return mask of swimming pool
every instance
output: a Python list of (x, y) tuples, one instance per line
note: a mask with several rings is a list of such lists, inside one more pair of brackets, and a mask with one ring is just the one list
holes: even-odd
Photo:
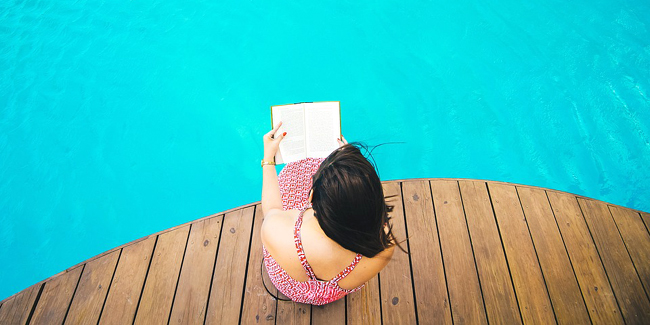
[(334, 1), (294, 4), (266, 2), (150, 1), (113, 2), (84, 0), (67, 3), (51, 1), (7, 1), (0, 3), (0, 242), (0, 299), (110, 248), (159, 230), (260, 199), (261, 136), (268, 130), (270, 105), (306, 101), (341, 100), (343, 132), (347, 139), (371, 143), (400, 142), (378, 148), (374, 153), (383, 180), (422, 177), (457, 177), (496, 180), (548, 187), (650, 212), (650, 5), (646, 2), (594, 1), (525, 3), (502, 0), (491, 5), (476, 1), (352, 3)]

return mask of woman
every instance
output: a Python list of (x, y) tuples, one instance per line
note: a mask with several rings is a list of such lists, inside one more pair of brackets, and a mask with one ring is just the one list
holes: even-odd
[(379, 178), (373, 166), (361, 153), (358, 147), (338, 139), (340, 147), (325, 158), (310, 158), (287, 164), (278, 178), (273, 161), (280, 143), (287, 133), (275, 135), (281, 123), (264, 136), (262, 207), (264, 218), (261, 233), (264, 250), (264, 262), (268, 273), (274, 285), (285, 295), (296, 302), (318, 305), (329, 303), (360, 289), (384, 267), (392, 257), (395, 242), (388, 220), (388, 212), (392, 207), (387, 206)]

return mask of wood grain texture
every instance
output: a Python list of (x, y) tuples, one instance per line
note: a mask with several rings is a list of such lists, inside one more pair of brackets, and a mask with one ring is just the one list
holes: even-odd
[[(278, 301), (277, 308), (277, 315), (276, 324), (291, 325), (305, 325), (310, 324), (311, 318), (311, 305), (297, 303), (290, 301)], [(281, 297), (286, 298), (282, 294)]]
[[(275, 324), (276, 300), (269, 295), (262, 282), (267, 275), (264, 267), (261, 266), (263, 255), (261, 236), (261, 227), (264, 219), (260, 204), (255, 209), (253, 229), (248, 265), (246, 285), (244, 292), (241, 320), (241, 324)], [(267, 288), (277, 295), (277, 291), (269, 279)]]
[(135, 320), (135, 324), (162, 324), (168, 322), (178, 279), (181, 265), (189, 234), (190, 226), (181, 228), (159, 235), (154, 251), (149, 270), (140, 301)]
[[(415, 324), (416, 320), (415, 307), (409, 259), (409, 255), (403, 252), (399, 249), (395, 249), (392, 259), (384, 269), (380, 273), (380, 289), (382, 308), (382, 317), (384, 324)], [(393, 232), (399, 242), (407, 238), (404, 217), (400, 183), (388, 183), (383, 185), (384, 192), (385, 196), (389, 196), (396, 195), (395, 199), (387, 203), (394, 204), (394, 209), (390, 214), (393, 227)], [(407, 241), (401, 242), (405, 250), (407, 247)]]
[(406, 220), (409, 227), (410, 244), (414, 247), (427, 247), (427, 249), (411, 249), (414, 288), (416, 297), (419, 322), (426, 324), (430, 323), (451, 324), (452, 322), (445, 275), (441, 253), (440, 244), (429, 183), (425, 181), (418, 181), (414, 182), (403, 182), (402, 187)]
[(452, 314), (455, 324), (486, 324), (487, 321), (472, 249), (457, 181), (430, 181), (439, 234), (446, 274)]
[(210, 294), (206, 319), (206, 324), (236, 324), (239, 320), (241, 303), (246, 273), (247, 259), (251, 236), (255, 206), (227, 213), (224, 218), (223, 226)]
[(517, 189), (524, 212), (546, 282), (548, 291), (553, 305), (558, 323), (563, 324), (590, 324), (590, 319), (585, 304), (562, 238), (557, 225), (545, 191), (540, 189), (522, 187)]
[(610, 210), (627, 249), (634, 264), (636, 270), (645, 289), (646, 295), (650, 289), (650, 235), (647, 231), (639, 213), (629, 209), (613, 206), (609, 206)]
[(209, 291), (221, 230), (223, 216), (218, 216), (213, 218), (203, 220), (193, 224), (190, 233), (186, 251), (174, 300), (172, 310), (170, 321), (171, 324), (203, 324), (206, 313)]
[(623, 320), (614, 295), (597, 251), (577, 201), (574, 195), (548, 191), (547, 195), (562, 236), (584, 299), (592, 322), (596, 324), (624, 324)]
[(510, 270), (524, 323), (541, 324), (552, 324), (556, 322), (552, 307), (541, 270), (516, 191), (514, 186), (488, 183), (489, 191)]
[(86, 264), (75, 294), (72, 301), (65, 324), (95, 324), (98, 322), (114, 272), (120, 253), (119, 249), (97, 259), (91, 261)]
[(650, 317), (650, 303), (644, 291), (640, 280), (610, 212), (607, 206), (604, 202), (579, 198), (578, 201), (601, 258), (626, 323), (631, 324), (644, 324)]
[(371, 279), (362, 289), (347, 296), (347, 325), (368, 324), (372, 325), (377, 324), (381, 324), (381, 318), (379, 288), (379, 277), (377, 276)]
[(104, 306), (104, 311), (100, 317), (99, 324), (105, 325), (118, 324), (131, 324), (135, 317), (135, 313), (150, 262), (156, 240), (156, 235), (122, 248), (122, 252)]
[(325, 305), (319, 306), (312, 306), (311, 310), (312, 314), (311, 318), (311, 325), (346, 325), (346, 299), (342, 298), (334, 302)]
[(7, 300), (5, 300), (0, 308), (0, 324), (26, 324), (30, 313), (36, 302), (36, 299), (40, 290), (44, 283), (38, 283), (24, 290)]
[[(392, 214), (395, 234), (402, 241), (409, 235), (410, 256), (396, 249), (396, 255), (384, 270), (361, 290), (331, 304), (322, 307), (277, 301), (268, 294), (261, 284), (264, 280), (273, 294), (278, 294), (264, 270), (260, 271), (262, 251), (259, 231), (263, 220), (258, 202), (190, 222), (121, 246), (90, 259), (0, 302), (0, 324), (25, 324), (29, 317), (31, 324), (95, 323), (99, 309), (99, 324), (168, 323), (200, 323), (204, 314), (208, 324), (225, 323), (307, 324), (312, 323), (360, 324), (465, 323), (488, 323), (503, 324), (541, 323), (583, 323), (588, 322), (580, 308), (580, 294), (593, 324), (634, 324), (648, 322), (650, 306), (648, 296), (650, 240), (650, 215), (562, 192), (499, 182), (440, 179), (383, 182), (387, 195), (399, 194)], [(484, 307), (482, 321), (479, 301), (482, 294)], [(222, 226), (211, 224), (220, 219)]]
[(470, 235), (473, 247), (488, 319), (491, 323), (504, 324), (521, 324), (521, 318), (514, 290), (505, 256), (485, 182), (467, 181), (459, 181), (459, 185)]
[(80, 266), (54, 277), (46, 282), (30, 323), (31, 324), (62, 324), (71, 301), (84, 266)]
[(650, 213), (641, 212), (640, 214), (643, 221), (645, 225), (647, 231), (648, 230), (650, 233)]

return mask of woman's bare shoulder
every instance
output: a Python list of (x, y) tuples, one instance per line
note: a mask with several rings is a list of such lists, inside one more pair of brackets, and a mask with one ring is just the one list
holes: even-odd
[(393, 255), (395, 246), (392, 246), (372, 257), (363, 257), (350, 275), (339, 282), (340, 286), (345, 289), (352, 289), (357, 287), (362, 284), (367, 282), (378, 274), (390, 261)]
[(284, 211), (278, 210), (272, 210), (264, 216), (261, 231), (262, 243), (269, 249), (277, 248), (279, 244), (288, 240), (293, 241), (293, 227), (295, 223), (297, 213), (296, 210), (288, 210)]
[(395, 246), (392, 246), (385, 249), (381, 252), (371, 258), (367, 257), (365, 259), (371, 267), (374, 270), (378, 272), (386, 266), (392, 258), (394, 252)]
[(380, 259), (386, 260), (389, 261), (392, 257), (396, 246), (394, 245), (385, 249), (381, 252), (376, 255), (375, 257), (377, 257)]

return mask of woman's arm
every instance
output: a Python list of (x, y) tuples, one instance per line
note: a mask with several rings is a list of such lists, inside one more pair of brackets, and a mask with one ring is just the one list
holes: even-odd
[[(262, 197), (261, 201), (263, 215), (266, 215), (273, 210), (277, 210), (282, 211), (282, 203), (277, 174), (275, 165), (262, 165), (263, 173)], [(284, 134), (275, 136), (275, 134), (283, 122), (281, 122), (272, 130), (264, 135), (264, 151), (263, 160), (267, 162), (273, 162), (280, 143), (286, 134), (286, 131)]]
[[(263, 215), (267, 215), (269, 211), (276, 209), (282, 210), (282, 205), (281, 196), (279, 188), (278, 179), (275, 166), (273, 165), (263, 165), (263, 174), (262, 197), (261, 202)], [(273, 161), (266, 158), (265, 157), (264, 161)]]

